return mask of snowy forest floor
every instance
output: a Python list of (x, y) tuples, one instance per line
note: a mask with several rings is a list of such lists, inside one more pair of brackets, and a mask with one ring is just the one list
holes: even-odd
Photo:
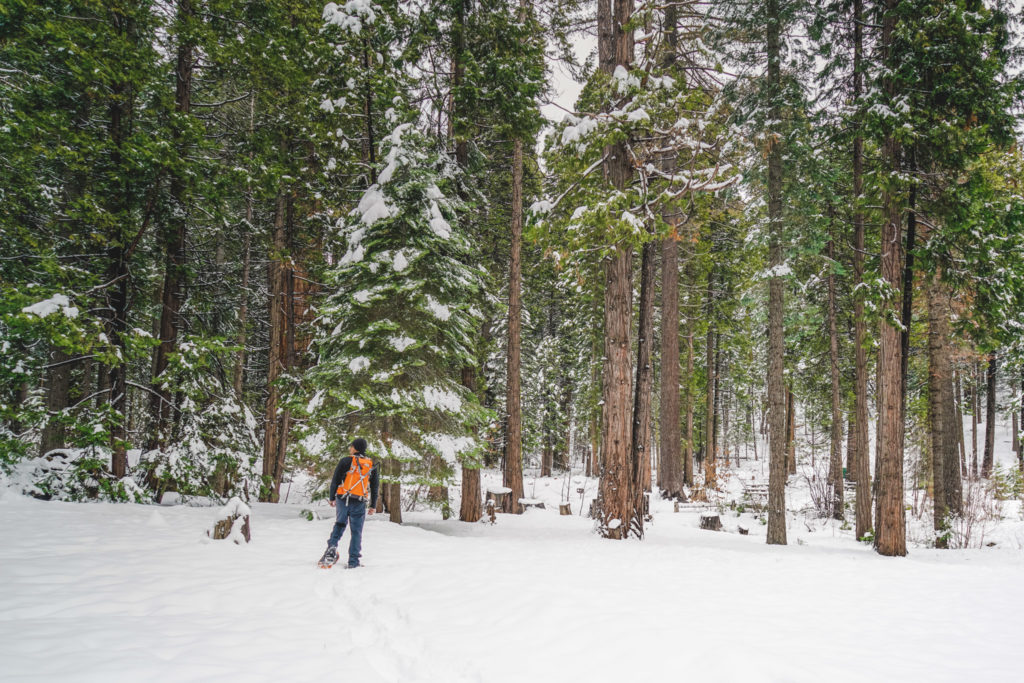
[[(906, 558), (881, 558), (839, 522), (817, 518), (809, 508), (810, 481), (798, 474), (787, 489), (789, 546), (768, 546), (758, 514), (733, 510), (742, 501), (740, 479), (766, 481), (765, 463), (746, 460), (727, 477), (721, 507), (724, 532), (699, 530), (699, 511), (674, 512), (672, 503), (655, 497), (644, 541), (611, 542), (598, 537), (585, 513), (598, 482), (578, 475), (540, 478), (528, 470), (525, 494), (547, 503), (520, 516), (498, 515), (497, 524), (443, 521), (434, 509), (408, 512), (401, 527), (376, 514), (365, 525), (362, 569), (320, 571), (314, 566), (332, 526), (330, 507), (301, 502), (253, 505), (253, 542), (246, 547), (204, 538), (215, 511), (209, 508), (41, 502), (0, 487), (0, 678), (6, 681), (221, 681), (504, 682), (680, 680), (715, 681), (1019, 681), (1019, 646), (1024, 634), (1024, 527), (1019, 500), (1001, 503), (1001, 520), (987, 522), (982, 548), (943, 551), (925, 547), (930, 519), (907, 512), (911, 551)], [(1013, 464), (1007, 440), (1000, 440), (999, 462)], [(572, 504), (572, 516), (558, 515), (564, 490)], [(500, 472), (485, 471), (484, 486), (500, 484)], [(311, 522), (300, 513), (309, 508), (317, 513)]]

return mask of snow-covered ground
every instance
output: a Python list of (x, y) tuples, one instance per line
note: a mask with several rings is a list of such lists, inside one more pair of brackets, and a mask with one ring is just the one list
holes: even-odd
[[(882, 558), (834, 522), (791, 514), (788, 547), (765, 545), (765, 528), (754, 515), (724, 511), (724, 532), (701, 531), (697, 512), (673, 512), (673, 504), (655, 499), (645, 541), (602, 541), (580, 511), (580, 486), (585, 503), (596, 491), (596, 479), (537, 478), (530, 472), (525, 493), (548, 503), (521, 516), (499, 515), (497, 524), (444, 521), (430, 510), (408, 513), (402, 527), (379, 515), (369, 518), (364, 535), (364, 567), (353, 571), (315, 569), (333, 521), (325, 504), (313, 507), (323, 518), (309, 521), (300, 514), (309, 504), (253, 505), (253, 542), (246, 547), (203, 538), (215, 511), (208, 508), (42, 502), (0, 489), (0, 681), (196, 681), (531, 682), (674, 680), (727, 681), (1020, 681), (1019, 647), (1024, 637), (1024, 528), (1018, 503), (1006, 504), (995, 547), (950, 552), (912, 546), (906, 558)], [(569, 489), (573, 516), (558, 514), (563, 488)], [(761, 463), (743, 462), (743, 477), (759, 475)], [(789, 496), (798, 507), (802, 484), (795, 480)], [(496, 484), (499, 473), (487, 472), (485, 482)]]

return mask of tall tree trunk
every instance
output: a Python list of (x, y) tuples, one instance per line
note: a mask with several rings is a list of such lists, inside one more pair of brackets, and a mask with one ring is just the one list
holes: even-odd
[(962, 409), (963, 401), (962, 382), (960, 370), (954, 370), (955, 414), (955, 430), (958, 441), (960, 469), (960, 476), (965, 479), (968, 475), (966, 455), (966, 448), (963, 424), (963, 413)]
[[(662, 318), (660, 348), (660, 395), (658, 484), (664, 497), (680, 499), (684, 497), (684, 484), (681, 446), (679, 398), (679, 313), (678, 232), (680, 217), (678, 209), (674, 207), (663, 211), (663, 219), (671, 228), (671, 234), (662, 241)], [(678, 39), (676, 27), (679, 9), (671, 4), (665, 8), (665, 30), (668, 47), (663, 66), (669, 72), (675, 62)], [(667, 153), (661, 160), (663, 171), (671, 175), (677, 168), (675, 153)]]
[(508, 332), (506, 412), (507, 416), (506, 453), (502, 484), (513, 491), (506, 498), (504, 505), (505, 512), (520, 514), (519, 498), (523, 498), (521, 384), (521, 257), (522, 223), (523, 140), (517, 139), (514, 144), (512, 187), (512, 206)]
[[(602, 381), (602, 425), (601, 440), (603, 468), (599, 492), (600, 529), (605, 538), (626, 538), (636, 511), (631, 461), (632, 437), (631, 405), (632, 401), (631, 350), (632, 275), (632, 248), (620, 243), (606, 260), (605, 269), (606, 278), (604, 328), (605, 338), (604, 369)], [(632, 29), (625, 30), (633, 11), (633, 0), (614, 0), (614, 8), (607, 2), (598, 3), (599, 67), (610, 76), (619, 65), (628, 69), (632, 61), (633, 45)], [(625, 190), (632, 175), (626, 144), (619, 142), (606, 149), (605, 178), (616, 190)]]
[[(772, 275), (769, 279), (768, 342), (768, 399), (770, 415), (770, 449), (767, 544), (786, 544), (785, 490), (786, 478), (786, 456), (784, 362), (784, 301), (783, 280), (778, 270), (783, 265), (782, 235), (782, 135), (774, 131), (768, 131), (768, 148), (766, 152), (768, 169), (767, 180), (769, 234), (769, 265)], [(767, 78), (771, 100), (768, 104), (772, 125), (779, 125), (782, 119), (781, 96), (781, 14), (778, 0), (766, 0), (766, 18)]]
[(979, 473), (978, 464), (978, 433), (980, 406), (979, 391), (979, 370), (976, 362), (972, 362), (972, 367), (971, 378), (969, 385), (971, 394), (972, 416), (972, 454), (970, 472), (970, 476), (976, 479)]
[(683, 467), (681, 447), (679, 396), (679, 336), (678, 243), (674, 235), (662, 241), (662, 319), (660, 347), (660, 415), (658, 485), (664, 497), (680, 499), (683, 493)]
[(651, 407), (653, 383), (653, 373), (651, 355), (654, 331), (653, 319), (656, 260), (656, 242), (648, 241), (643, 245), (641, 261), (641, 275), (638, 332), (637, 366), (633, 413), (632, 453), (634, 493), (637, 499), (633, 504), (637, 514), (633, 521), (638, 537), (643, 536), (644, 495), (649, 479), (651, 433)]
[[(254, 199), (251, 184), (246, 188), (246, 221), (243, 236), (243, 267), (240, 298), (238, 312), (238, 331), (236, 342), (239, 348), (235, 357), (235, 364), (233, 376), (233, 388), (238, 401), (242, 403), (245, 375), (248, 305), (251, 253), (251, 236), (256, 230), (254, 222)], [(255, 92), (250, 97), (250, 111), (249, 132), (251, 136), (254, 132), (255, 104)]]
[[(838, 336), (836, 318), (836, 298), (834, 270), (830, 267), (828, 282), (828, 318), (830, 342), (831, 414), (832, 413), (829, 480), (832, 491), (832, 510), (834, 519), (843, 519), (844, 515), (842, 464), (842, 419)], [(830, 239), (828, 246), (829, 260), (835, 262), (835, 249), (834, 240)]]
[(692, 379), (694, 368), (694, 316), (691, 312), (687, 314), (687, 372), (685, 386), (685, 399), (686, 423), (685, 444), (683, 462), (683, 480), (684, 484), (692, 487), (694, 482), (694, 408), (693, 383)]
[[(906, 538), (903, 477), (904, 420), (903, 415), (901, 334), (894, 321), (898, 319), (896, 305), (902, 292), (901, 215), (900, 192), (894, 185), (902, 172), (899, 143), (893, 132), (885, 140), (883, 155), (888, 175), (883, 193), (883, 206), (881, 244), (881, 277), (895, 295), (884, 301), (880, 309), (881, 333), (879, 353), (880, 376), (879, 387), (880, 404), (879, 417), (879, 433), (880, 451), (877, 469), (878, 491), (876, 506), (876, 524), (875, 547), (879, 555), (902, 556), (906, 554)], [(891, 44), (896, 22), (896, 0), (885, 0), (882, 33), (882, 46), (886, 64), (893, 59)], [(894, 76), (886, 76), (884, 87), (890, 100), (896, 97), (896, 84)]]
[(981, 475), (986, 478), (990, 477), (993, 469), (994, 461), (994, 437), (997, 407), (996, 387), (997, 383), (997, 355), (993, 351), (989, 356), (986, 374), (986, 428), (984, 450)]
[(713, 266), (708, 276), (707, 309), (708, 330), (706, 340), (706, 364), (707, 384), (706, 389), (704, 467), (705, 480), (704, 484), (706, 489), (712, 489), (717, 486), (716, 473), (716, 459), (715, 444), (716, 438), (715, 405), (716, 401), (715, 390), (717, 386), (715, 375), (715, 354), (714, 309), (714, 270)]
[[(150, 397), (151, 428), (148, 446), (152, 448), (164, 448), (171, 435), (169, 424), (174, 403), (171, 389), (162, 376), (169, 364), (169, 356), (176, 351), (178, 333), (182, 326), (180, 318), (185, 294), (185, 253), (188, 225), (188, 198), (186, 177), (180, 172), (171, 177), (170, 194), (172, 208), (164, 233), (165, 264), (159, 328), (159, 345), (156, 350)], [(177, 0), (178, 47), (175, 74), (176, 81), (175, 110), (178, 119), (183, 122), (189, 117), (191, 106), (191, 88), (194, 59), (193, 31), (191, 25), (193, 9), (191, 0)], [(181, 131), (176, 128), (174, 135), (178, 156), (187, 156)]]
[(288, 243), (287, 224), (287, 196), (282, 188), (276, 199), (271, 259), (268, 265), (269, 349), (267, 384), (268, 392), (265, 407), (265, 429), (263, 466), (264, 488), (261, 498), (264, 502), (278, 502), (285, 463), (283, 458), (286, 448), (289, 427), (287, 411), (278, 411), (281, 394), (278, 380), (285, 371), (288, 358), (287, 342), (288, 338), (287, 294), (290, 265), (287, 254)]
[(868, 373), (866, 351), (866, 329), (864, 301), (861, 286), (864, 282), (865, 220), (859, 202), (863, 194), (863, 140), (861, 132), (860, 113), (863, 76), (863, 0), (854, 0), (854, 102), (857, 109), (857, 132), (853, 141), (853, 182), (856, 205), (854, 215), (854, 328), (855, 364), (855, 397), (854, 416), (856, 453), (851, 456), (853, 477), (857, 484), (855, 533), (857, 538), (863, 538), (872, 528), (872, 483), (870, 469), (868, 426)]
[(934, 527), (937, 547), (947, 547), (944, 532), (949, 514), (959, 510), (959, 476), (958, 449), (956, 433), (956, 413), (953, 398), (952, 369), (949, 350), (949, 294), (937, 273), (931, 277), (928, 290), (929, 330), (929, 403), (934, 511)]
[[(1024, 430), (1024, 370), (1022, 370), (1021, 379), (1021, 398), (1020, 419), (1021, 429)], [(1024, 472), (1024, 442), (1018, 442), (1018, 466), (1020, 471)]]
[(55, 348), (50, 355), (50, 366), (47, 372), (48, 380), (46, 390), (46, 398), (47, 420), (41, 434), (39, 449), (39, 455), (43, 456), (55, 449), (62, 449), (66, 446), (65, 429), (62, 413), (69, 405), (70, 383), (73, 364), (72, 357), (62, 350)]
[(786, 434), (786, 452), (787, 474), (792, 475), (796, 474), (796, 449), (795, 434), (796, 430), (795, 419), (795, 396), (790, 386), (786, 386), (786, 423), (787, 427)]

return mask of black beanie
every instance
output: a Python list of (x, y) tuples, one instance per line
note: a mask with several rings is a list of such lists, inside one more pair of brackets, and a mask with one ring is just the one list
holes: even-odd
[(350, 446), (354, 448), (359, 453), (364, 454), (366, 453), (367, 443), (365, 439), (361, 437), (358, 437), (351, 442)]

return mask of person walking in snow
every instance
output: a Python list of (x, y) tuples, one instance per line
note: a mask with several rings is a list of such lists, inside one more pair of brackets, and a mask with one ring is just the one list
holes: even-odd
[(366, 514), (374, 514), (377, 506), (379, 485), (378, 471), (373, 462), (366, 454), (367, 442), (362, 437), (354, 439), (349, 446), (349, 455), (341, 458), (334, 472), (330, 486), (330, 505), (336, 509), (336, 520), (325, 551), (318, 564), (322, 568), (330, 568), (338, 561), (337, 547), (347, 525), (350, 529), (348, 569), (360, 566), (362, 532)]

